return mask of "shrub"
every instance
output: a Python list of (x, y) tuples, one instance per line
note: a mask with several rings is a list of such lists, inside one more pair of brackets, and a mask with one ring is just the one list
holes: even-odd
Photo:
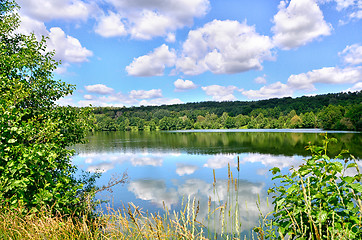
[[(278, 238), (274, 231), (270, 231), (266, 236), (270, 238), (276, 238), (283, 239), (287, 235), (293, 239), (334, 239), (338, 237), (340, 239), (362, 239), (362, 227), (361, 214), (362, 210), (361, 195), (362, 191), (361, 178), (362, 177), (355, 159), (352, 155), (346, 156), (348, 152), (343, 150), (335, 159), (330, 159), (327, 155), (327, 148), (329, 143), (337, 140), (329, 137), (325, 136), (322, 147), (308, 145), (307, 149), (311, 151), (312, 157), (308, 159), (298, 168), (292, 168), (289, 174), (282, 175), (279, 168), (270, 169), (274, 175), (273, 179), (281, 179), (281, 185), (269, 189), (269, 192), (275, 194), (273, 203), (274, 205), (273, 217), (269, 223), (273, 229), (278, 231)], [(357, 170), (350, 176), (346, 175), (349, 171), (350, 175), (353, 169)]]

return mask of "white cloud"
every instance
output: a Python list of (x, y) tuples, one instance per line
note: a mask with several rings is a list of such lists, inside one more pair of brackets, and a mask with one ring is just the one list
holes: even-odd
[(337, 7), (336, 7), (338, 11), (340, 11), (354, 5), (355, 4), (355, 0), (335, 0), (336, 4), (337, 2)]
[(101, 104), (108, 103), (108, 105), (117, 106), (131, 105), (135, 105), (139, 102), (136, 99), (129, 97), (129, 95), (118, 92), (119, 93), (114, 93), (110, 95), (104, 96), (99, 97), (98, 100)]
[(279, 7), (279, 11), (274, 17), (273, 21), (275, 25), (273, 26), (272, 30), (275, 34), (273, 38), (274, 41), (277, 46), (283, 49), (287, 49), (296, 48), (314, 40), (322, 36), (326, 36), (330, 34), (332, 28), (331, 25), (326, 23), (322, 12), (314, 0), (291, 0), (287, 7), (287, 1), (281, 1)]
[(246, 96), (250, 99), (260, 99), (279, 98), (292, 96), (293, 92), (293, 90), (287, 85), (280, 82), (275, 82), (277, 83), (269, 84), (271, 85), (261, 87), (259, 90), (254, 90), (242, 91), (242, 94)]
[(168, 33), (166, 39), (164, 39), (168, 42), (172, 43), (176, 41), (176, 37), (174, 33)]
[(355, 83), (362, 80), (362, 66), (357, 67), (350, 67), (342, 69), (337, 67), (327, 67), (320, 69), (310, 71), (306, 73), (302, 73), (297, 75), (291, 75), (288, 79), (288, 85), (296, 89), (315, 90), (314, 83), (336, 84)]
[(352, 87), (347, 89), (347, 90), (344, 91), (346, 92), (350, 92), (361, 91), (362, 89), (362, 82), (359, 82), (357, 83), (353, 86)]
[(100, 94), (110, 94), (114, 92), (114, 89), (111, 88), (106, 86), (107, 85), (101, 84), (94, 84), (96, 85), (91, 85), (85, 86), (85, 89), (89, 92)]
[(163, 98), (155, 98), (157, 99), (147, 100), (143, 100), (139, 102), (139, 105), (147, 106), (166, 105), (181, 104), (183, 103), (180, 99), (176, 98), (175, 99)]
[(20, 18), (21, 22), (19, 27), (16, 32), (23, 34), (28, 35), (31, 33), (35, 33), (34, 34), (39, 41), (41, 38), (41, 36), (48, 36), (49, 34), (48, 30), (46, 28), (45, 24), (41, 21), (36, 20), (29, 17), (25, 15), (21, 14), (20, 13)]
[(136, 76), (161, 76), (164, 74), (165, 66), (170, 67), (174, 65), (176, 58), (176, 54), (173, 49), (170, 51), (167, 45), (163, 44), (152, 52), (147, 55), (142, 56), (135, 58), (131, 64), (126, 67), (126, 71), (127, 71), (129, 75)]
[(362, 19), (362, 1), (360, 0), (319, 0), (316, 2), (323, 4), (333, 2), (337, 3), (336, 4), (336, 10), (342, 12), (343, 10), (348, 18), (348, 20), (347, 21), (343, 20), (339, 20), (340, 24), (344, 25), (345, 24), (346, 24), (351, 20), (355, 19), (358, 20)]
[(16, 32), (28, 35), (33, 32), (37, 39), (40, 40), (42, 36), (48, 37), (47, 42), (47, 46), (46, 50), (49, 51), (55, 50), (55, 54), (54, 59), (63, 61), (63, 65), (58, 69), (58, 73), (64, 73), (67, 67), (69, 67), (69, 63), (78, 63), (88, 61), (88, 57), (90, 57), (94, 54), (89, 50), (82, 46), (78, 39), (68, 35), (59, 27), (52, 27), (49, 32), (43, 22), (36, 20), (24, 15), (21, 15), (21, 22), (20, 26)]
[(58, 27), (54, 27), (50, 29), (48, 44), (47, 49), (56, 49), (55, 59), (60, 60), (67, 62), (78, 63), (88, 61), (88, 57), (90, 57), (94, 54), (89, 50), (82, 46), (78, 39), (68, 35), (66, 35), (62, 29)]
[(84, 99), (88, 100), (92, 100), (96, 97), (95, 96), (87, 94), (83, 96)]
[(180, 99), (174, 98), (176, 99), (162, 98), (162, 89), (140, 90), (131, 90), (128, 94), (124, 94), (121, 92), (115, 92), (114, 89), (107, 86), (103, 84), (97, 84), (93, 85), (89, 85), (84, 87), (88, 92), (102, 95), (104, 96), (96, 96), (87, 94), (83, 96), (84, 100), (78, 101), (78, 106), (90, 106), (88, 105), (97, 106), (112, 106), (117, 107), (128, 106), (145, 105), (143, 106), (152, 105), (162, 105), (179, 104), (183, 103)]
[(187, 80), (177, 79), (174, 83), (174, 85), (177, 91), (181, 91), (186, 90), (193, 89), (197, 88), (197, 85), (192, 82), (193, 81)]
[(352, 44), (354, 45), (347, 46), (343, 51), (338, 54), (343, 57), (344, 62), (348, 64), (355, 65), (362, 64), (362, 46), (361, 46), (358, 44)]
[(180, 176), (186, 175), (190, 175), (194, 173), (198, 168), (198, 167), (194, 165), (190, 165), (186, 164), (177, 163), (176, 173)]
[(159, 0), (150, 0), (146, 1), (142, 0), (107, 0), (107, 2), (111, 3), (126, 20), (127, 24), (127, 30), (133, 38), (142, 39), (150, 39), (157, 36), (163, 36), (169, 38), (169, 33), (186, 26), (191, 26), (195, 17), (202, 17), (208, 12), (210, 4), (208, 0), (175, 0), (171, 1)]
[(127, 32), (125, 28), (124, 24), (120, 15), (110, 11), (109, 15), (105, 15), (101, 17), (98, 23), (95, 28), (95, 32), (104, 37), (110, 37), (123, 36), (127, 35)]
[(359, 10), (351, 13), (349, 16), (351, 19), (355, 18), (359, 20), (360, 19), (362, 19), (362, 2), (359, 7)]
[(61, 98), (56, 101), (56, 104), (60, 106), (76, 106), (76, 104), (74, 104), (73, 99), (69, 97), (64, 97), (66, 98)]
[(18, 3), (21, 7), (21, 12), (31, 17), (39, 20), (46, 21), (54, 19), (58, 19), (77, 20), (75, 19), (85, 20), (93, 13), (98, 9), (95, 3), (87, 3), (83, 1), (79, 0), (54, 0), (50, 1), (38, 0), (17, 0)]
[(254, 79), (255, 82), (261, 84), (266, 84), (267, 80), (266, 79), (266, 75), (265, 74), (262, 76), (260, 76)]
[(272, 60), (272, 55), (271, 50), (273, 46), (269, 37), (261, 35), (255, 32), (255, 27), (236, 21), (227, 20), (223, 21), (215, 20), (206, 24), (201, 28), (189, 32), (188, 37), (183, 46), (182, 57), (177, 62), (177, 69), (188, 75), (195, 75), (200, 74), (206, 71), (210, 71), (216, 74), (227, 74), (243, 72), (253, 69), (262, 69), (261, 63), (265, 60)]
[(236, 90), (241, 91), (235, 86), (226, 86), (228, 87), (217, 85), (209, 85), (211, 86), (202, 87), (202, 88), (208, 96), (212, 96), (213, 100), (218, 101), (232, 101), (236, 100), (236, 98), (233, 94), (234, 91)]
[(148, 91), (142, 90), (133, 90), (130, 92), (130, 96), (131, 98), (140, 99), (147, 99), (158, 98), (162, 97), (162, 90), (160, 89), (153, 89)]

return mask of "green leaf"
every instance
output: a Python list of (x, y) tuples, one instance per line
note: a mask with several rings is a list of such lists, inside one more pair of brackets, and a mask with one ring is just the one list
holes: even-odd
[(362, 193), (362, 185), (359, 183), (353, 183), (349, 184), (353, 189), (354, 190), (360, 193)]
[(326, 211), (322, 211), (318, 213), (318, 218), (319, 222), (324, 223), (326, 220), (328, 215)]
[(271, 174), (275, 175), (277, 173), (281, 172), (279, 168), (277, 167), (275, 167), (269, 170), (273, 173)]
[(348, 183), (352, 183), (354, 180), (354, 178), (349, 176), (344, 177), (342, 179)]

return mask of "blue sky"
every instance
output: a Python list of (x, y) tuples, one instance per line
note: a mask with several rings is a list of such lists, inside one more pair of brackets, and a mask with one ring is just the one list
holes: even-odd
[(33, 32), (38, 38), (42, 35), (48, 36), (47, 45), (49, 50), (55, 49), (56, 53), (55, 58), (62, 61), (62, 65), (56, 70), (55, 78), (77, 85), (77, 89), (72, 95), (59, 100), (60, 105), (88, 106), (131, 106), (168, 104), (207, 101), (255, 100), (289, 96), (294, 97), (348, 91), (357, 91), (362, 89), (362, 0), (293, 0), (289, 1), (263, 0), (249, 1), (243, 0), (72, 0), (17, 0), (20, 7), (19, 13), (22, 22), (18, 31), (26, 34)]

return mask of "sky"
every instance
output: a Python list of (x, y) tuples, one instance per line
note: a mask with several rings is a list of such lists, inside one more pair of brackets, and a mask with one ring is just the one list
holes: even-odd
[(55, 0), (17, 0), (21, 22), (18, 32), (26, 34), (33, 32), (38, 39), (47, 35), (47, 51), (55, 50), (55, 59), (61, 62), (53, 77), (77, 86), (74, 93), (59, 100), (59, 105), (86, 106), (110, 106), (121, 107), (172, 104), (207, 101), (252, 101), (273, 98), (309, 96), (320, 94), (362, 90), (362, 0), (253, 0)]

